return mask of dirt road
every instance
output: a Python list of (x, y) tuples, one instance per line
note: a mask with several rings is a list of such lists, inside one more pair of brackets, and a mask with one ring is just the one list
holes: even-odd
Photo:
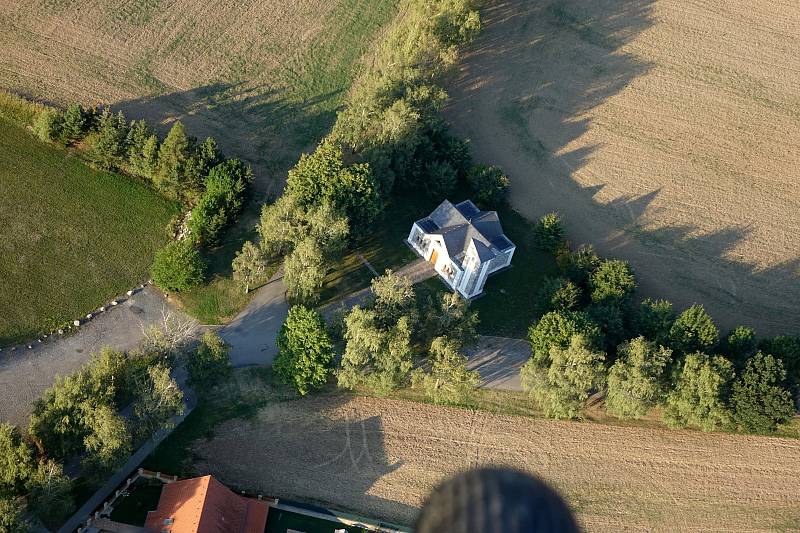
[(336, 396), (316, 397), (276, 404), (262, 410), (252, 420), (232, 420), (215, 429), (215, 438), (195, 444), (198, 472), (210, 472), (232, 486), (256, 490), (285, 498), (305, 500), (407, 524), (412, 522), (427, 493), (442, 479), (462, 469), (491, 463), (515, 466), (536, 473), (557, 487), (568, 499), (583, 525), (590, 531), (649, 530), (759, 530), (800, 528), (800, 441), (784, 439), (565, 422), (488, 414), (393, 400)]
[(573, 243), (591, 242), (604, 254), (628, 259), (636, 269), (643, 295), (667, 297), (679, 307), (702, 302), (724, 329), (742, 324), (754, 326), (761, 334), (800, 333), (800, 179), (800, 113), (796, 89), (800, 76), (800, 3), (777, 0), (759, 0), (754, 2), (662, 0), (601, 0), (596, 2), (535, 0), (493, 0), (484, 12), (485, 27), (448, 89), (452, 98), (446, 114), (458, 133), (470, 139), (478, 160), (502, 166), (512, 178), (511, 201), (515, 208), (533, 220), (553, 209), (561, 214)]

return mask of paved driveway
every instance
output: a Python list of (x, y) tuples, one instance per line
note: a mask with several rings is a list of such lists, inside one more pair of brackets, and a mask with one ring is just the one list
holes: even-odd
[(468, 360), (467, 369), (478, 371), (481, 377), (481, 387), (506, 390), (521, 391), (519, 372), (521, 367), (531, 356), (530, 344), (526, 340), (488, 336), (480, 336), (476, 346), (467, 350)]
[(241, 312), (228, 324), (219, 330), (219, 334), (231, 347), (230, 356), (233, 366), (270, 365), (277, 353), (276, 342), (279, 330), (288, 313), (289, 306), (285, 298), (286, 289), (283, 280), (283, 267), (281, 267), (267, 284), (258, 289), (245, 309)]
[(162, 293), (152, 286), (147, 286), (119, 304), (82, 325), (77, 333), (64, 337), (52, 337), (41, 343), (34, 342), (30, 350), (24, 345), (13, 351), (7, 348), (0, 352), (0, 421), (12, 423), (23, 427), (27, 426), (27, 419), (33, 404), (54, 382), (56, 376), (70, 374), (87, 362), (91, 355), (106, 346), (121, 350), (134, 349), (142, 336), (142, 328), (160, 321), (168, 304)]

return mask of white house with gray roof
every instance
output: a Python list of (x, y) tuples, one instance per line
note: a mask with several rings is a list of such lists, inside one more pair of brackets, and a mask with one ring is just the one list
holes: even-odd
[(445, 199), (430, 215), (415, 222), (406, 241), (417, 254), (434, 265), (436, 271), (450, 288), (467, 298), (473, 298), (482, 293), (487, 276), (510, 265), (516, 246), (504, 235), (497, 213), (493, 211), (481, 211), (469, 199), (456, 205)]

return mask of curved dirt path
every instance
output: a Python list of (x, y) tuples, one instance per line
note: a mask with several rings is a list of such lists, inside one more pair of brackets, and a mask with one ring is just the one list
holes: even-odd
[(484, 12), (485, 29), (467, 54), (449, 88), (451, 101), (445, 114), (458, 134), (470, 139), (477, 160), (502, 166), (512, 179), (511, 205), (532, 220), (551, 210), (561, 213), (572, 243), (593, 243), (602, 254), (629, 260), (637, 272), (642, 295), (668, 298), (680, 309), (697, 302), (704, 304), (723, 330), (742, 324), (756, 327), (758, 334), (800, 333), (800, 188), (800, 113), (795, 92), (800, 71), (800, 5), (769, 0), (740, 4), (716, 0), (704, 3), (679, 0), (600, 0), (596, 2), (533, 0), (493, 0)]

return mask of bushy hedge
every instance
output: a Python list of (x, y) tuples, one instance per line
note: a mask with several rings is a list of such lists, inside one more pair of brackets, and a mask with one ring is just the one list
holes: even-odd
[[(677, 315), (669, 301), (646, 299), (636, 306), (631, 303), (637, 280), (628, 264), (622, 260), (601, 259), (589, 246), (570, 251), (554, 219), (539, 225), (539, 241), (556, 254), (563, 278), (547, 278), (536, 296), (543, 316), (530, 327), (529, 336), (533, 354), (526, 367), (524, 383), (546, 412), (555, 416), (581, 416), (580, 411), (553, 404), (553, 394), (563, 389), (554, 389), (554, 379), (549, 373), (562, 371), (552, 360), (552, 354), (588, 354), (584, 351), (569, 348), (579, 337), (588, 350), (604, 349), (608, 379), (605, 389), (596, 385), (592, 391), (606, 392), (606, 407), (610, 414), (623, 418), (643, 417), (656, 405), (662, 405), (665, 422), (673, 426), (691, 426), (706, 430), (727, 430), (763, 433), (774, 432), (795, 414), (795, 399), (800, 391), (800, 337), (782, 336), (759, 341), (751, 328), (738, 327), (722, 338), (717, 327), (702, 305), (692, 305)], [(571, 393), (581, 396), (588, 391), (571, 389)]]

